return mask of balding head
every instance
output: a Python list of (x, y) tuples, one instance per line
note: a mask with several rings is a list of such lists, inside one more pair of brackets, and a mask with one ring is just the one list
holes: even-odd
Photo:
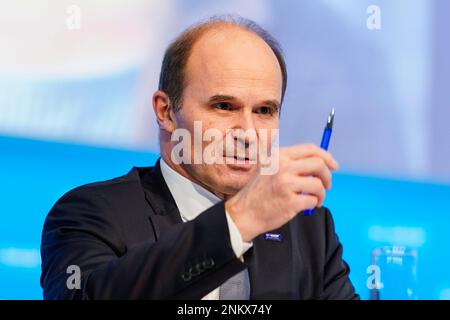
[(206, 32), (212, 33), (226, 30), (239, 29), (252, 34), (257, 37), (267, 45), (275, 56), (278, 62), (282, 79), (281, 102), (283, 100), (287, 84), (287, 73), (285, 60), (280, 46), (276, 39), (271, 36), (268, 32), (252, 21), (241, 17), (229, 16), (221, 16), (217, 17), (213, 17), (203, 22), (195, 24), (186, 30), (181, 34), (170, 44), (165, 53), (160, 73), (159, 85), (159, 89), (167, 94), (172, 102), (174, 111), (178, 111), (182, 104), (182, 99), (183, 91), (187, 84), (186, 73), (186, 65), (195, 45)]

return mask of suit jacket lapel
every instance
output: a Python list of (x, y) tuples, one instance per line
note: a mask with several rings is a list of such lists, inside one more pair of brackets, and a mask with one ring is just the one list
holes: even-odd
[(251, 299), (293, 299), (293, 293), (299, 289), (295, 287), (293, 276), (293, 266), (291, 253), (292, 244), (291, 233), (288, 224), (269, 233), (281, 234), (282, 241), (266, 240), (263, 234), (253, 240), (253, 248), (248, 251), (244, 256), (244, 261), (248, 265), (251, 291)]
[(182, 223), (181, 216), (175, 202), (165, 181), (162, 175), (160, 167), (160, 160), (159, 158), (154, 167), (143, 177), (142, 181), (144, 188), (145, 196), (147, 201), (153, 210), (154, 214), (150, 214), (149, 217), (154, 227), (156, 241), (163, 232), (171, 226), (178, 223)]

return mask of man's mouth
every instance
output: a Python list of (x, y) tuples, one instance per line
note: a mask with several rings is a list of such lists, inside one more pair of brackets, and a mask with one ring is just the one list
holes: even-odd
[(240, 161), (248, 161), (251, 160), (247, 157), (244, 157), (234, 156), (233, 158)]
[(256, 163), (257, 162), (248, 157), (244, 157), (233, 155), (235, 156), (224, 156), (225, 164), (229, 166), (229, 167), (233, 169), (244, 170), (248, 170), (253, 167)]

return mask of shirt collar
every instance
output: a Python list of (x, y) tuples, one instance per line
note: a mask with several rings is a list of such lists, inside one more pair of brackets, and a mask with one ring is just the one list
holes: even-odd
[(202, 212), (222, 200), (209, 191), (173, 170), (161, 157), (160, 164), (162, 175), (173, 197), (184, 222), (189, 221), (197, 217)]

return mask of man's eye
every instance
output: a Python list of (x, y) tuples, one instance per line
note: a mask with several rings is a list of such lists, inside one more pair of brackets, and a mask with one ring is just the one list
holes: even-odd
[(216, 108), (222, 110), (231, 110), (232, 108), (231, 104), (227, 103), (219, 103), (215, 105)]
[(256, 113), (261, 114), (265, 114), (263, 115), (269, 114), (273, 114), (273, 110), (269, 107), (265, 106), (263, 107), (261, 107), (256, 110)]

